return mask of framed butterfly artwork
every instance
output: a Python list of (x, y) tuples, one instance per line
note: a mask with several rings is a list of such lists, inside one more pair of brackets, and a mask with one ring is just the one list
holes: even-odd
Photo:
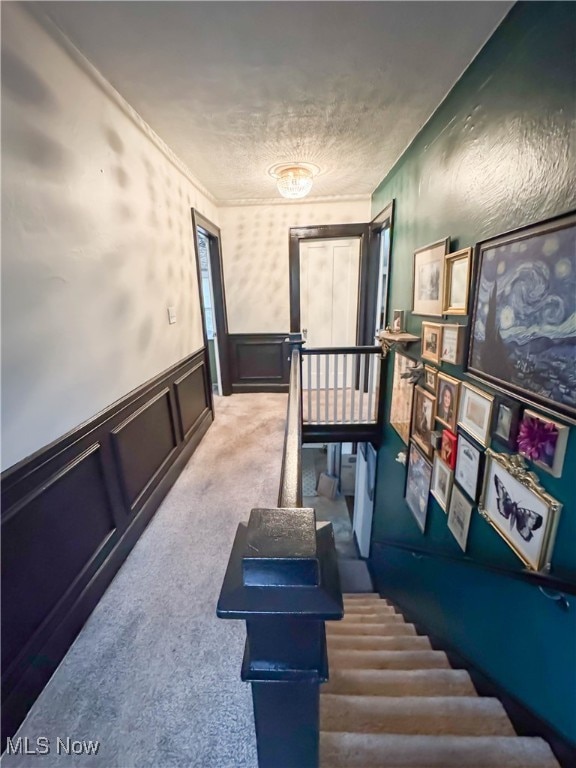
[(539, 484), (535, 475), (529, 472), (525, 461), (521, 456), (497, 453), (489, 449), (486, 453), (486, 468), (482, 495), (478, 511), (495, 529), (527, 567), (533, 570), (548, 570), (562, 504), (546, 492)]

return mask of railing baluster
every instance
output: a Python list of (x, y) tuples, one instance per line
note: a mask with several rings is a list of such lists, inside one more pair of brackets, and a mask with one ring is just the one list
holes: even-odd
[(355, 424), (355, 396), (356, 386), (357, 364), (357, 355), (354, 354), (352, 357), (351, 383), (351, 422)]
[(325, 423), (329, 423), (329, 356), (327, 353), (325, 356)]
[(319, 423), (321, 422), (320, 407), (320, 388), (321, 368), (320, 355), (317, 355), (316, 358), (316, 422)]
[(368, 358), (369, 371), (368, 374), (368, 410), (367, 421), (372, 422), (373, 420), (372, 406), (373, 386), (373, 375), (375, 366), (374, 361), (375, 355), (369, 355)]
[(362, 424), (363, 417), (364, 395), (364, 388), (365, 366), (365, 354), (362, 353), (360, 356), (360, 373), (359, 382), (360, 386), (359, 395), (359, 420)]
[(347, 380), (347, 363), (348, 355), (344, 353), (343, 358), (343, 404), (342, 421), (345, 422), (346, 420), (347, 390), (346, 391)]
[(307, 409), (307, 419), (308, 423), (312, 423), (312, 379), (311, 375), (312, 365), (312, 359), (310, 356), (306, 356), (305, 358), (307, 362), (307, 376), (308, 386)]
[(334, 423), (337, 424), (338, 422), (337, 410), (338, 394), (338, 355), (335, 355), (334, 358)]

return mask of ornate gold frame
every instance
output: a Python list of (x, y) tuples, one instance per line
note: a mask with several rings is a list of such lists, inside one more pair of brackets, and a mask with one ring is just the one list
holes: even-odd
[[(445, 315), (467, 315), (468, 311), (470, 284), (471, 268), (472, 247), (468, 247), (453, 253), (446, 254), (444, 266), (444, 292), (442, 313)], [(464, 304), (464, 308), (450, 306), (450, 299), (452, 280), (452, 271), (455, 263), (467, 259), (466, 292)]]

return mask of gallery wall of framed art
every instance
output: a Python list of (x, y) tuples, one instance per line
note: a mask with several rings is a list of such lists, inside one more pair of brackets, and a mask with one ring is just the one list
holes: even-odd
[[(408, 367), (414, 370), (419, 361), (398, 352), (395, 356), (390, 423), (410, 448), (404, 496), (423, 536), (426, 532), (428, 502), (423, 502), (424, 489), (447, 516), (447, 527), (461, 550), (466, 553), (469, 531), (485, 521), (500, 535), (527, 569), (549, 570), (562, 503), (536, 483), (534, 471), (561, 478), (576, 402), (576, 214), (568, 214), (449, 253), (450, 236), (414, 251), (412, 315), (425, 316), (421, 322), (420, 381), (408, 385), (402, 378)], [(532, 508), (522, 506), (529, 483), (531, 477)], [(515, 473), (502, 480), (503, 465)], [(529, 531), (529, 518), (536, 521)], [(543, 512), (543, 498), (549, 505)]]

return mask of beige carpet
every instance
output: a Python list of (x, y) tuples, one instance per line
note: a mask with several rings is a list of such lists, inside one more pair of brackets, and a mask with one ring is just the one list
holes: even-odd
[(405, 622), (403, 616), (376, 595), (345, 595), (345, 615), (343, 621), (326, 623), (331, 680), (321, 689), (321, 768), (560, 768), (549, 747), (542, 739), (517, 736), (500, 702), (492, 698), (478, 696), (466, 671), (452, 669), (445, 654), (432, 648), (427, 637), (417, 635), (414, 626)]

